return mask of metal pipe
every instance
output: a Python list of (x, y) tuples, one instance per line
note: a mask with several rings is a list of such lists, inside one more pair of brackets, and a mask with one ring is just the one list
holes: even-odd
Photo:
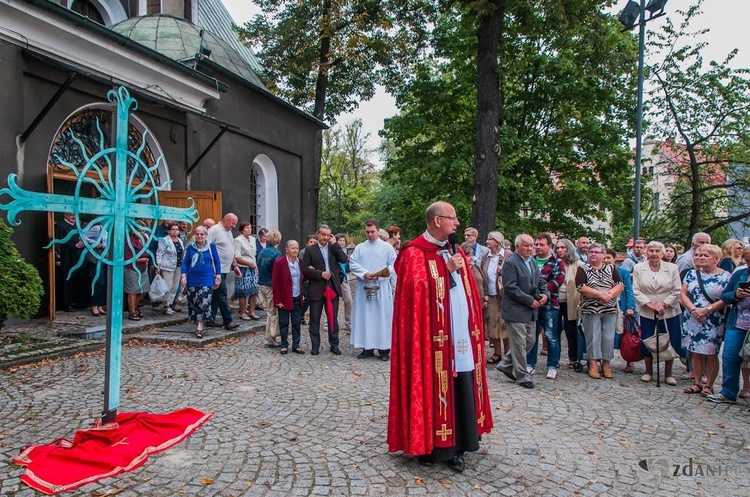
[(643, 109), (644, 64), (645, 44), (645, 28), (646, 24), (645, 9), (645, 0), (640, 0), (639, 37), (638, 81), (637, 94), (636, 152), (635, 163), (635, 191), (634, 200), (635, 204), (634, 213), (634, 241), (638, 239), (640, 235), (641, 172), (642, 168), (642, 131)]

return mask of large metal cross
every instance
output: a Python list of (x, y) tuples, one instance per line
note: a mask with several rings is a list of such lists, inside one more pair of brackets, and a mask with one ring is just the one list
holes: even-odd
[[(97, 271), (94, 280), (98, 278), (103, 265), (109, 267), (108, 315), (106, 341), (105, 393), (102, 422), (113, 422), (119, 405), (122, 327), (124, 302), (123, 285), (125, 267), (130, 266), (140, 273), (136, 265), (137, 259), (149, 251), (148, 247), (154, 236), (154, 228), (160, 219), (179, 221), (196, 222), (199, 217), (194, 205), (189, 208), (159, 206), (158, 192), (165, 189), (167, 185), (157, 185), (154, 175), (162, 158), (150, 167), (140, 157), (146, 145), (148, 132), (144, 132), (139, 150), (131, 152), (128, 142), (129, 121), (131, 109), (136, 110), (137, 104), (124, 86), (108, 92), (108, 101), (116, 103), (116, 147), (107, 146), (101, 123), (97, 122), (100, 150), (92, 156), (79, 138), (72, 135), (86, 161), (84, 165), (68, 163), (58, 156), (59, 161), (73, 171), (77, 178), (74, 196), (47, 194), (26, 191), (18, 186), (16, 174), (8, 175), (8, 188), (0, 189), (0, 196), (6, 194), (15, 199), (6, 204), (0, 203), (0, 209), (8, 211), (8, 222), (15, 226), (21, 224), (15, 217), (22, 211), (72, 212), (76, 219), (76, 227), (63, 239), (53, 239), (49, 246), (64, 243), (78, 233), (85, 246), (78, 263), (69, 271), (68, 277), (83, 264), (87, 251), (97, 259)], [(101, 224), (102, 230), (108, 234), (105, 251), (99, 253), (93, 249), (103, 240), (103, 234), (93, 243), (83, 236), (86, 230), (81, 224), (80, 214), (94, 216), (90, 224)], [(82, 185), (91, 185), (98, 190), (100, 198), (80, 197)], [(140, 251), (134, 250), (130, 235), (135, 235), (144, 245)], [(129, 244), (133, 256), (125, 260), (125, 242)], [(152, 226), (139, 222), (140, 219), (154, 219)], [(128, 171), (128, 161), (134, 166)]]

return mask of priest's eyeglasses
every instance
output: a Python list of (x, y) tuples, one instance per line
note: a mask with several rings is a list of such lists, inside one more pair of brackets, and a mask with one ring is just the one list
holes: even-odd
[(437, 215), (437, 217), (453, 220), (455, 222), (459, 221), (457, 216), (453, 216)]

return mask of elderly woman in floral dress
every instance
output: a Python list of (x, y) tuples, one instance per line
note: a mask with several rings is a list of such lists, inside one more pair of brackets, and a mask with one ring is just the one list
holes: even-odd
[[(692, 353), (691, 363), (695, 384), (683, 391), (689, 394), (701, 393), (704, 397), (713, 392), (713, 386), (719, 371), (718, 355), (724, 336), (726, 319), (725, 314), (718, 312), (727, 305), (722, 301), (721, 296), (729, 281), (731, 274), (717, 266), (723, 253), (717, 245), (706, 244), (695, 249), (695, 268), (688, 271), (684, 276), (681, 293), (681, 302), (684, 308), (683, 315), (683, 347)], [(705, 373), (706, 379), (706, 387), (701, 387), (701, 378)]]
[(186, 248), (181, 270), (181, 285), (188, 288), (188, 306), (189, 310), (188, 319), (197, 323), (195, 334), (196, 338), (203, 338), (204, 323), (212, 320), (211, 305), (213, 290), (218, 287), (221, 282), (221, 267), (218, 252), (214, 244), (207, 242), (207, 230), (202, 225), (195, 229), (195, 240)]

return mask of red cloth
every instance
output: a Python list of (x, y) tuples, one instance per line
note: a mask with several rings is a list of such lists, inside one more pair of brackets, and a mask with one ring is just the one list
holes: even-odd
[(323, 292), (323, 296), (325, 300), (325, 305), (327, 320), (329, 328), (329, 332), (334, 330), (335, 321), (337, 318), (334, 314), (333, 300), (338, 297), (335, 290), (327, 284)]
[(32, 446), (23, 451), (13, 462), (28, 467), (21, 480), (32, 488), (49, 495), (77, 488), (85, 484), (133, 470), (146, 462), (150, 454), (162, 451), (180, 442), (194, 432), (212, 416), (213, 412), (205, 414), (195, 409), (187, 408), (166, 414), (137, 413), (117, 413), (116, 422), (76, 432), (73, 442), (63, 439), (59, 439), (47, 445)]
[[(453, 394), (455, 373), (452, 368), (453, 345), (450, 335), (450, 276), (445, 262), (437, 247), (420, 236), (400, 250), (395, 266), (398, 277), (394, 308), (391, 359), (391, 376), (387, 439), (390, 452), (402, 450), (407, 454), (416, 455), (430, 454), (435, 447), (451, 447), (455, 445), (454, 401)], [(470, 271), (461, 271), (469, 308), (469, 328), (475, 366), (473, 381), (478, 434), (489, 433), (493, 425), (486, 378), (482, 304), (476, 284)], [(471, 266), (464, 255), (465, 268)]]

